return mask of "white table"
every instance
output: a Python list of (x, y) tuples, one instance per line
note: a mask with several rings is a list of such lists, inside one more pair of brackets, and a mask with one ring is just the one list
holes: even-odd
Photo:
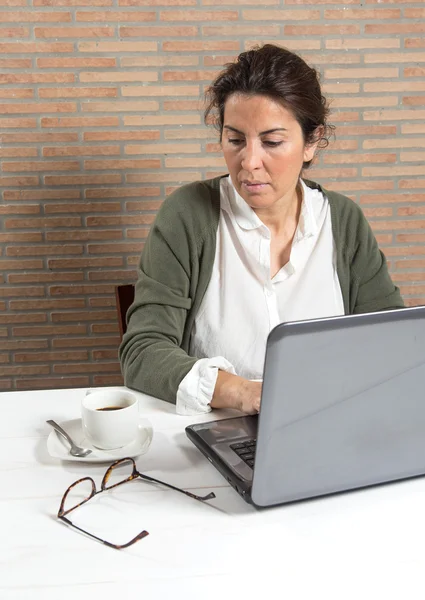
[[(138, 480), (121, 486), (117, 494), (106, 499), (112, 506), (90, 506), (94, 526), (97, 515), (108, 508), (118, 520), (140, 511), (140, 522), (134, 522), (131, 535), (118, 533), (111, 541), (124, 542), (144, 528), (151, 534), (126, 550), (113, 550), (77, 532), (58, 521), (56, 515), (61, 496), (70, 483), (89, 474), (99, 485), (106, 465), (60, 461), (50, 457), (46, 448), (46, 439), (50, 431), (45, 419), (52, 418), (59, 422), (78, 417), (84, 389), (0, 393), (0, 600), (120, 599), (228, 599), (232, 598), (327, 599), (425, 598), (425, 478), (259, 511), (245, 503), (212, 466), (186, 438), (184, 428), (187, 424), (227, 416), (221, 411), (195, 418), (176, 416), (174, 406), (140, 394), (142, 411), (154, 426), (154, 437), (149, 452), (136, 460), (138, 469), (177, 486), (203, 493), (214, 491), (217, 497), (208, 506), (171, 491), (160, 490)], [(71, 516), (77, 522), (77, 511)]]

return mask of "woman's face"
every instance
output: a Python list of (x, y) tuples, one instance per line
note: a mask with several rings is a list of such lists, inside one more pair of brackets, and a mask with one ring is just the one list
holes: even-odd
[(231, 179), (241, 197), (255, 210), (275, 208), (293, 199), (303, 163), (312, 159), (318, 143), (305, 146), (301, 127), (292, 113), (277, 102), (265, 96), (250, 96), (239, 94), (234, 94), (227, 99), (225, 106), (222, 139), (222, 149)]

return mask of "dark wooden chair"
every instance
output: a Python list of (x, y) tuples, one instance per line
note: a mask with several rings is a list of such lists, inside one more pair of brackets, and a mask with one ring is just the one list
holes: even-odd
[(123, 285), (119, 285), (115, 287), (116, 304), (117, 308), (118, 316), (119, 329), (121, 338), (122, 338), (127, 329), (126, 316), (128, 310), (130, 306), (133, 302), (135, 293), (135, 288), (134, 284), (125, 284)]

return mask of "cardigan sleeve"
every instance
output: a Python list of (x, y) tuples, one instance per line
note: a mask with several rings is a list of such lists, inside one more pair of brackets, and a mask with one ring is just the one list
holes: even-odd
[[(119, 353), (125, 386), (171, 402), (175, 402), (177, 390), (180, 382), (196, 362), (195, 358), (189, 356), (181, 347), (186, 318), (191, 306), (191, 298), (189, 297), (190, 275), (187, 264), (183, 264), (172, 244), (174, 235), (170, 238), (165, 216), (159, 213), (146, 242), (139, 265), (138, 278), (135, 289), (135, 299), (127, 314), (127, 330), (120, 345)], [(174, 222), (174, 234), (180, 225)], [(181, 243), (186, 243), (183, 235)], [(180, 255), (183, 250), (180, 246)]]
[(357, 207), (357, 215), (356, 240), (354, 244), (351, 261), (350, 278), (350, 312), (354, 314), (392, 309), (403, 308), (404, 304), (398, 287), (394, 285), (389, 273), (386, 259), (379, 247), (370, 225), (359, 207)]
[(175, 403), (180, 383), (198, 359), (187, 354), (191, 327), (211, 275), (215, 247), (216, 233), (219, 211), (219, 190), (207, 182), (196, 182), (186, 185), (172, 193), (163, 203), (152, 226), (140, 259), (134, 301), (127, 313), (127, 329), (119, 349), (119, 357), (126, 386), (164, 400)]

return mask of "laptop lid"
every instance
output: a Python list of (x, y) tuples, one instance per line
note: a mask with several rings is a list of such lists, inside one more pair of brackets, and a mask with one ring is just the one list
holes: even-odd
[(251, 493), (252, 501), (259, 506), (267, 506), (409, 477), (425, 473), (425, 306), (405, 309), (281, 324), (271, 331), (268, 339), (253, 481)]

